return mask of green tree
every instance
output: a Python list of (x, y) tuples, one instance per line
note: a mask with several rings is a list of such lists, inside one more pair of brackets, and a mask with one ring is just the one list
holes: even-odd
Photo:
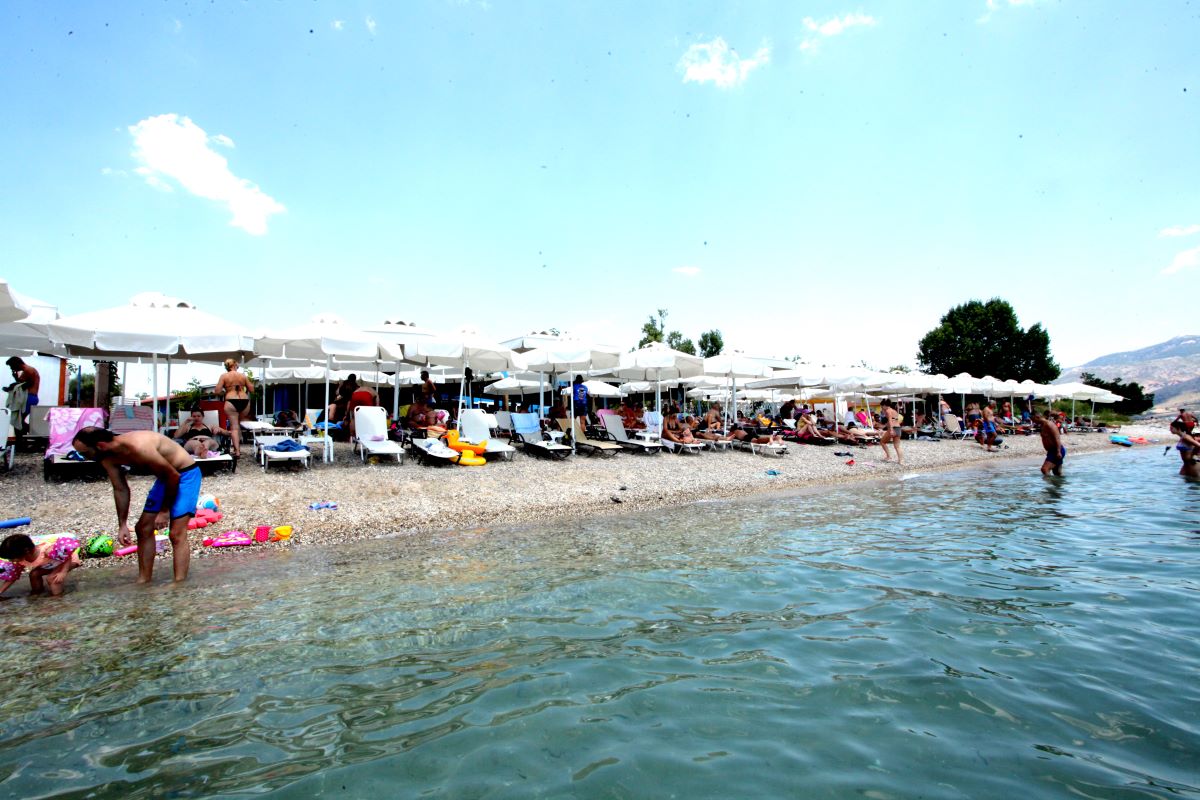
[(1038, 322), (1026, 330), (1020, 327), (1014, 310), (1008, 302), (997, 297), (984, 302), (973, 300), (951, 309), (940, 319), (940, 324), (921, 339), (917, 354), (918, 364), (927, 372), (951, 375), (967, 372), (977, 377), (989, 375), (1002, 379), (1030, 380), (1040, 383), (1048, 383), (1058, 377), (1060, 369), (1051, 356), (1049, 335)]
[(667, 336), (666, 342), (668, 346), (676, 350), (696, 356), (696, 350), (695, 346), (691, 340), (683, 337), (681, 333), (677, 331), (671, 331)]
[(699, 352), (703, 357), (710, 357), (720, 354), (724, 348), (723, 338), (718, 328), (701, 333), (698, 340)]
[(664, 335), (665, 319), (668, 312), (664, 309), (658, 309), (658, 315), (657, 319), (652, 315), (642, 327), (642, 336), (637, 345), (638, 348), (644, 347), (653, 342), (664, 342)]
[(1135, 382), (1125, 383), (1121, 378), (1117, 378), (1113, 381), (1106, 381), (1091, 373), (1083, 372), (1080, 376), (1080, 382), (1089, 385), (1098, 387), (1121, 396), (1125, 399), (1112, 405), (1114, 411), (1120, 414), (1131, 415), (1143, 413), (1152, 407), (1154, 403), (1154, 393), (1145, 394), (1143, 386)]

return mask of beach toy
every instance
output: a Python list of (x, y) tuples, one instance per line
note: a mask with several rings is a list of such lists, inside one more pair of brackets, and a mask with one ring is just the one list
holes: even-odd
[[(155, 552), (158, 553), (164, 552), (169, 538), (166, 534), (160, 533), (155, 533)], [(119, 557), (132, 554), (137, 551), (137, 544), (133, 544), (113, 551), (113, 555)]]
[(210, 494), (203, 494), (198, 498), (197, 505), (197, 510), (203, 509), (215, 511), (219, 510), (220, 502), (218, 498)]
[(1110, 438), (1111, 443), (1127, 447), (1132, 447), (1133, 443), (1127, 436), (1112, 435)]
[(13, 582), (20, 578), (23, 571), (22, 567), (14, 562), (3, 559), (0, 559), (0, 581), (7, 582)]
[(202, 541), (205, 546), (212, 547), (247, 546), (251, 545), (255, 542), (251, 537), (241, 531), (227, 531), (214, 538), (207, 538)]
[(337, 510), (338, 506), (337, 502), (322, 501), (313, 503), (308, 506), (310, 510), (331, 509)]
[(203, 517), (195, 517), (187, 523), (187, 529), (192, 530), (208, 527), (209, 521)]
[(271, 530), (271, 526), (259, 526), (255, 528), (254, 541), (260, 543), (264, 543), (268, 541), (270, 536)]
[(1, 521), (0, 522), (0, 529), (7, 529), (30, 525), (32, 520), (28, 517), (22, 517)]
[(769, 476), (777, 476), (781, 474), (778, 470), (772, 469), (768, 469), (765, 473)]
[(93, 536), (86, 540), (84, 547), (84, 552), (87, 557), (103, 557), (113, 555), (114, 542), (111, 536), (107, 534), (99, 534)]
[(487, 463), (484, 457), (469, 450), (460, 451), (458, 456), (454, 461), (461, 466), (483, 466)]
[(465, 442), (459, 440), (459, 432), (456, 430), (451, 430), (446, 433), (445, 438), (447, 446), (451, 449), (460, 452), (469, 452), (475, 455), (482, 456), (486, 451), (487, 440), (477, 444)]
[(273, 529), (270, 534), (269, 541), (289, 541), (293, 531), (292, 526), (287, 525), (283, 526), (279, 526)]

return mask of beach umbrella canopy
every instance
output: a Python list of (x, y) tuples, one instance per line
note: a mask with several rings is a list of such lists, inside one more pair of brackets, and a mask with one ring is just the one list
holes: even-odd
[(570, 341), (563, 341), (551, 346), (535, 348), (522, 354), (527, 370), (531, 371), (555, 373), (578, 372), (593, 370), (611, 370), (620, 364), (622, 354), (615, 348)]
[(483, 393), (491, 395), (523, 395), (537, 391), (542, 384), (537, 381), (506, 377), (483, 387)]
[(826, 372), (823, 368), (808, 366), (802, 366), (794, 369), (776, 371), (767, 378), (747, 381), (746, 387), (750, 389), (780, 389), (793, 390), (821, 385), (826, 383)]
[(64, 346), (71, 355), (115, 359), (160, 355), (207, 361), (219, 361), (229, 357), (244, 358), (254, 353), (255, 346), (253, 334), (241, 325), (201, 311), (185, 301), (155, 293), (144, 293), (133, 297), (127, 305), (60, 318), (47, 324), (47, 332), (51, 340)]
[(398, 321), (386, 320), (382, 323), (364, 328), (365, 333), (376, 335), (382, 341), (403, 346), (414, 343), (420, 339), (433, 338), (443, 335), (439, 332), (417, 326), (413, 323)]
[(382, 340), (379, 335), (366, 332), (344, 322), (340, 317), (330, 314), (318, 314), (306, 323), (283, 329), (269, 331), (255, 339), (256, 352), (268, 357), (285, 357), (289, 359), (307, 359), (314, 362), (322, 362), (329, 358), (338, 357), (346, 362), (344, 366), (350, 369), (351, 363), (371, 364), (382, 361), (403, 361), (405, 356), (399, 346)]
[[(588, 388), (589, 395), (593, 397), (612, 398), (621, 398), (623, 395), (619, 387), (597, 380), (584, 380), (583, 385)], [(571, 392), (571, 387), (563, 387), (562, 394), (565, 396)]]
[(612, 374), (626, 380), (651, 380), (658, 381), (694, 377), (704, 374), (704, 362), (702, 358), (675, 350), (661, 343), (655, 342), (634, 351), (620, 354), (619, 362)]
[(421, 338), (410, 345), (406, 344), (403, 349), (410, 361), (421, 364), (470, 367), (477, 373), (497, 372), (524, 369), (524, 359), (511, 349), (472, 332), (464, 331), (458, 333)]
[(24, 354), (36, 352), (56, 356), (65, 355), (66, 350), (50, 341), (47, 325), (60, 317), (56, 307), (41, 301), (25, 298), (30, 310), (26, 316), (16, 321), (0, 323), (0, 351), (10, 354), (17, 352)]
[(0, 278), (0, 323), (14, 322), (28, 317), (32, 309), (32, 304), (30, 299), (13, 290), (5, 279)]

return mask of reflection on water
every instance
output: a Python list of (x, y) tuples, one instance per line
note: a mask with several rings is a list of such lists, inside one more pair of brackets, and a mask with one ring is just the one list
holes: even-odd
[(783, 497), (759, 498), (536, 529), (464, 532), (198, 563), (189, 586), (132, 587), (125, 576), (86, 574), (65, 601), (12, 600), (0, 606), (6, 692), (0, 698), (0, 793), (7, 797), (178, 797), (251, 794), (450, 797), (627, 796), (997, 797), (1018, 795), (1171, 796), (1200, 793), (1196, 552), (1200, 493), (1161, 475), (1160, 463), (1136, 451), (1072, 461), (1066, 478), (1046, 480), (1028, 466), (946, 474)]

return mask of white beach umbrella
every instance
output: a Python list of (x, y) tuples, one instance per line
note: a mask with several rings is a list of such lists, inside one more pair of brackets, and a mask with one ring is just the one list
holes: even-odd
[(57, 308), (47, 303), (27, 298), (29, 313), (20, 320), (0, 323), (0, 351), (10, 354), (16, 352), (22, 354), (38, 353), (61, 356), (66, 355), (65, 348), (54, 344), (49, 337), (47, 325), (60, 317)]
[[(385, 320), (382, 324), (366, 327), (365, 332), (379, 336), (381, 340), (400, 346), (413, 344), (417, 341), (424, 338), (433, 338), (443, 335), (439, 332), (419, 327), (414, 323), (397, 320)], [(400, 361), (395, 361), (395, 378), (393, 382), (393, 417), (398, 413), (399, 403), (399, 385)]]
[(28, 317), (32, 307), (29, 299), (11, 289), (6, 279), (0, 278), (0, 323), (14, 322)]
[(155, 399), (155, 430), (158, 425), (157, 400), (157, 358), (167, 356), (167, 412), (169, 416), (171, 357), (202, 361), (220, 361), (230, 357), (242, 359), (254, 354), (254, 339), (251, 332), (239, 324), (199, 310), (186, 301), (156, 293), (144, 293), (133, 297), (127, 305), (60, 318), (47, 324), (47, 333), (52, 341), (63, 346), (70, 355), (107, 360), (127, 360), (150, 356), (153, 364), (153, 392)]
[[(604, 346), (564, 340), (552, 346), (533, 349), (522, 355), (528, 370), (553, 374), (582, 372), (595, 369), (608, 370), (616, 367), (620, 364), (621, 355), (615, 348)], [(575, 399), (573, 391), (570, 396), (571, 418), (575, 417)], [(574, 450), (574, 436), (571, 443)], [(542, 405), (539, 398), (539, 410)]]
[(506, 377), (482, 387), (485, 394), (506, 396), (517, 395), (524, 395), (538, 390), (541, 385), (538, 381)]
[(481, 374), (524, 369), (525, 363), (523, 357), (510, 348), (487, 339), (472, 331), (460, 331), (453, 334), (420, 339), (412, 345), (405, 345), (404, 349), (409, 360), (430, 365), (457, 366), (463, 369), (463, 379), (460, 383), (459, 404), (459, 416), (463, 408), (466, 370)]
[[(737, 379), (751, 379), (767, 377), (774, 371), (766, 364), (761, 361), (753, 360), (741, 353), (723, 353), (704, 359), (704, 373), (707, 375), (723, 377), (730, 383), (731, 406), (736, 406), (737, 398)], [(726, 425), (728, 425), (728, 415), (733, 410), (728, 408), (724, 411), (726, 415)]]
[[(329, 384), (335, 356), (355, 364), (378, 366), (381, 361), (394, 363), (405, 360), (402, 349), (397, 345), (381, 340), (377, 334), (371, 334), (349, 325), (336, 315), (320, 314), (303, 324), (286, 329), (267, 332), (255, 341), (256, 348), (264, 355), (324, 362), (326, 372), (324, 409), (329, 407)], [(323, 450), (323, 460), (333, 461), (332, 449), (326, 446)]]
[(704, 359), (671, 348), (662, 343), (655, 342), (637, 350), (621, 354), (618, 366), (613, 370), (613, 374), (622, 379), (630, 381), (643, 381), (652, 380), (659, 385), (656, 389), (656, 412), (661, 414), (661, 394), (660, 387), (663, 379), (676, 379), (694, 377), (704, 374)]
[[(619, 387), (613, 385), (602, 381), (593, 379), (594, 380), (586, 380), (582, 383), (588, 390), (590, 396), (612, 399), (621, 398), (623, 395)], [(571, 387), (565, 387), (562, 391), (563, 395), (571, 394)]]

